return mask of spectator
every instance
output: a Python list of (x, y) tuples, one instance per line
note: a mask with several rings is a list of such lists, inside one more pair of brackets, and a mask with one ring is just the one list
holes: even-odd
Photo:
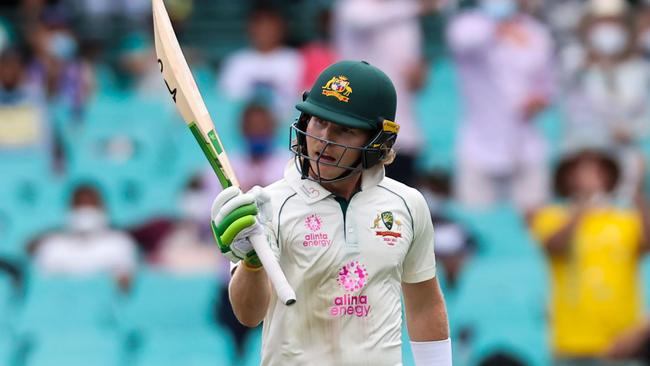
[(31, 82), (44, 87), (46, 96), (49, 102), (60, 102), (69, 107), (76, 114), (80, 113), (92, 89), (93, 81), (88, 79), (89, 74), (86, 69), (86, 65), (80, 60), (78, 52), (79, 46), (76, 36), (70, 27), (68, 16), (63, 6), (44, 12), (40, 19), (27, 29), (27, 36), (33, 54), (33, 58), (28, 68), (28, 74)]
[(527, 212), (544, 203), (547, 195), (546, 143), (532, 121), (549, 104), (552, 82), (551, 63), (553, 44), (546, 26), (519, 10), (521, 0), (481, 0), (477, 9), (465, 11), (452, 19), (448, 32), (448, 41), (459, 72), (460, 87), (464, 101), (464, 114), (457, 144), (458, 166), (456, 184), (456, 193), (463, 204), (470, 206), (485, 206), (503, 199), (511, 200), (523, 211)]
[(0, 133), (0, 149), (5, 150), (28, 149), (36, 149), (48, 155), (52, 148), (52, 141), (46, 114), (45, 100), (38, 86), (28, 82), (26, 72), (26, 59), (23, 52), (16, 48), (9, 48), (0, 53), (0, 120), (4, 122), (4, 127)]
[(423, 86), (427, 76), (428, 65), (426, 64), (422, 50), (423, 39), (420, 20), (421, 16), (432, 12), (438, 8), (438, 0), (340, 0), (335, 3), (333, 11), (334, 16), (333, 23), (334, 41), (336, 52), (344, 59), (366, 61), (384, 71), (391, 79), (396, 89), (398, 98), (396, 120), (400, 125), (399, 137), (395, 147), (399, 152), (394, 162), (386, 167), (386, 175), (409, 185), (415, 182), (415, 160), (421, 150), (423, 141), (414, 106), (415, 93)]
[(284, 120), (290, 117), (295, 98), (299, 93), (300, 82), (303, 74), (300, 56), (296, 50), (283, 46), (285, 36), (286, 24), (285, 20), (277, 10), (269, 7), (258, 7), (253, 11), (248, 20), (248, 32), (252, 47), (235, 52), (225, 60), (219, 80), (219, 87), (230, 99), (237, 100), (263, 99), (272, 106), (279, 120)]
[(650, 116), (647, 104), (650, 93), (650, 69), (648, 65), (636, 51), (634, 37), (623, 0), (606, 1), (593, 1), (589, 13), (584, 17), (581, 35), (584, 49), (582, 60), (575, 69), (571, 70), (570, 66), (565, 67), (569, 70), (566, 89), (568, 97), (564, 98), (568, 124), (565, 139), (567, 144), (574, 144), (583, 141), (601, 141), (610, 145), (616, 151), (622, 170), (621, 180), (617, 192), (617, 197), (624, 203), (630, 203), (634, 200), (635, 188), (639, 184), (644, 158), (635, 146), (647, 133), (650, 125)]
[(281, 178), (285, 167), (290, 157), (287, 149), (278, 149), (275, 145), (275, 140), (277, 125), (275, 118), (271, 110), (260, 104), (251, 103), (243, 110), (240, 126), (245, 143), (245, 152), (232, 155), (232, 165), (239, 181), (242, 190), (246, 191), (256, 185), (265, 186)]
[(156, 95), (162, 99), (166, 98), (168, 93), (164, 86), (156, 59), (155, 51), (150, 39), (150, 35), (139, 32), (132, 32), (124, 37), (121, 42), (120, 51), (118, 58), (118, 68), (122, 89), (126, 91), (132, 91), (141, 96), (149, 96)]
[(209, 221), (204, 218), (210, 214), (211, 204), (210, 199), (212, 192), (206, 192), (200, 174), (190, 179), (185, 190), (181, 196), (180, 204), (181, 210), (181, 217), (177, 220), (172, 221), (172, 226), (161, 240), (158, 251), (154, 256), (153, 265), (172, 272), (181, 273), (216, 273), (221, 266), (228, 265), (222, 259), (218, 252), (218, 248), (215, 247)]
[(615, 206), (612, 196), (619, 177), (619, 169), (616, 159), (600, 148), (581, 148), (574, 153), (566, 155), (558, 165), (555, 175), (555, 188), (559, 197), (566, 199), (565, 203), (548, 205), (537, 212), (532, 221), (532, 231), (546, 251), (552, 276), (551, 324), (553, 349), (559, 365), (608, 365), (602, 358), (605, 352), (621, 334), (640, 322), (642, 314), (642, 298), (639, 288), (638, 268), (641, 255), (648, 251), (648, 209), (644, 196), (637, 190), (636, 208), (624, 208)]
[(125, 291), (129, 289), (130, 280), (136, 265), (137, 259), (136, 247), (134, 241), (125, 233), (110, 227), (100, 192), (95, 186), (88, 184), (81, 184), (74, 189), (70, 203), (70, 209), (66, 229), (47, 235), (36, 244), (33, 255), (36, 268), (46, 274), (83, 275), (104, 272), (114, 275), (119, 286)]

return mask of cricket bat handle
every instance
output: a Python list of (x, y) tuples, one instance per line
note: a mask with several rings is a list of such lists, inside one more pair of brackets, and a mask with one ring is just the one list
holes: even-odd
[(293, 305), (296, 301), (296, 296), (294, 291), (284, 275), (270, 247), (266, 238), (263, 234), (256, 234), (249, 237), (249, 238), (276, 292), (279, 299), (286, 305)]

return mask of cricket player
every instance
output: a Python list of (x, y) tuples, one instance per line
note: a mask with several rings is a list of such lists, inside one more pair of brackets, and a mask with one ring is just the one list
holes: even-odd
[[(217, 195), (212, 208), (212, 226), (222, 253), (232, 261), (237, 263), (229, 287), (230, 300), (236, 316), (243, 324), (252, 327), (264, 321), (262, 365), (401, 365), (402, 296), (413, 353), (417, 365), (451, 366), (451, 349), (445, 305), (436, 277), (432, 223), (423, 196), (416, 190), (384, 176), (384, 167), (396, 156), (392, 148), (400, 127), (393, 121), (396, 109), (396, 92), (391, 80), (381, 71), (365, 62), (343, 61), (332, 65), (322, 72), (310, 91), (296, 107), (302, 114), (291, 127), (291, 150), (296, 157), (285, 167), (284, 178), (265, 188), (255, 187), (245, 194), (233, 186)], [(296, 292), (297, 302), (289, 307), (278, 300), (247, 236), (261, 232), (265, 233), (285, 275)]]

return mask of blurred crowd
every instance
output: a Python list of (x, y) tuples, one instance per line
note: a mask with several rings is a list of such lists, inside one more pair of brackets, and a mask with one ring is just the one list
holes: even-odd
[[(215, 99), (235, 111), (214, 117), (226, 132), (224, 142), (244, 190), (280, 179), (289, 159), (288, 126), (297, 113), (293, 107), (326, 66), (339, 59), (365, 60), (386, 72), (397, 88), (399, 133), (396, 162), (386, 167), (388, 176), (420, 188), (428, 200), (436, 233), (436, 253), (448, 303), (462, 297), (463, 279), (476, 258), (485, 258), (492, 249), (483, 248), (492, 233), (512, 230), (499, 225), (482, 229), (483, 213), (507, 212), (526, 229), (511, 242), (497, 244), (501, 247), (525, 246), (527, 236), (543, 262), (550, 293), (540, 312), (548, 329), (549, 363), (560, 365), (635, 365), (650, 361), (650, 321), (645, 310), (641, 264), (650, 247), (649, 186), (646, 181), (650, 142), (650, 0), (382, 0), (214, 2), (169, 0), (165, 2), (188, 60), (209, 106)], [(13, 0), (0, 3), (0, 170), (0, 199), (4, 199), (12, 174), (20, 175), (36, 158), (41, 176), (64, 182), (65, 210), (48, 225), (37, 226), (19, 243), (0, 243), (21, 249), (7, 253), (0, 266), (18, 287), (27, 267), (52, 275), (77, 276), (100, 272), (109, 273), (127, 295), (139, 268), (146, 266), (178, 274), (205, 273), (227, 282), (228, 266), (218, 255), (206, 219), (219, 183), (204, 163), (176, 170), (165, 164), (183, 153), (163, 151), (168, 140), (157, 141), (153, 161), (164, 172), (158, 177), (175, 183), (162, 187), (153, 178), (143, 190), (161, 193), (152, 201), (173, 200), (172, 207), (134, 219), (116, 220), (113, 216), (111, 187), (98, 176), (114, 174), (106, 169), (89, 176), (79, 165), (96, 150), (122, 162), (133, 160), (153, 143), (134, 144), (117, 131), (140, 124), (139, 107), (119, 115), (115, 106), (141, 101), (171, 108), (155, 59), (149, 0)], [(227, 306), (227, 290), (222, 285), (213, 320), (231, 329), (241, 353), (248, 330), (238, 325)], [(489, 365), (535, 365), (505, 346), (492, 348), (476, 364)], [(168, 121), (151, 121), (143, 135), (154, 140), (163, 128), (172, 142), (184, 127), (172, 110)], [(451, 140), (449, 165), (431, 166), (426, 160), (439, 140)], [(454, 326), (454, 304), (449, 305), (457, 358), (463, 360), (463, 343), (479, 330)], [(444, 106), (459, 101), (455, 120), (431, 107), (427, 98), (438, 98)], [(93, 133), (111, 135), (100, 147), (74, 148)], [(215, 21), (204, 8), (217, 4), (230, 13)], [(123, 197), (144, 195), (135, 184), (119, 188)], [(13, 213), (0, 202), (0, 224)], [(439, 83), (441, 72), (451, 72), (451, 83)], [(429, 126), (454, 126), (438, 130)]]

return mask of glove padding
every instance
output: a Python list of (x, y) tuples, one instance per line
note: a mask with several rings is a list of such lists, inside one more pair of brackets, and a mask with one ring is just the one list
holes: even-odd
[(244, 260), (250, 267), (258, 267), (262, 265), (248, 238), (253, 235), (264, 233), (263, 223), (271, 218), (270, 207), (266, 204), (271, 200), (261, 187), (256, 186), (244, 195), (238, 187), (230, 187), (222, 191), (214, 200), (211, 212), (212, 220), (211, 224), (214, 236), (223, 255), (233, 262)]

